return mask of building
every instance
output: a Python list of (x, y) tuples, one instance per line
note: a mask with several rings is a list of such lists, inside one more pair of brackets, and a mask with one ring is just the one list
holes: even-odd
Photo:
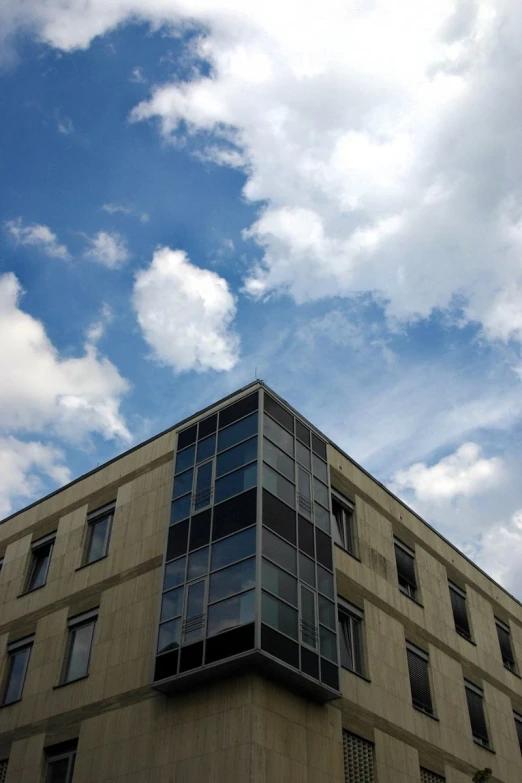
[(267, 387), (257, 381), (5, 520), (0, 527), (0, 599), (0, 783), (201, 783), (466, 783), (476, 770), (491, 766), (496, 783), (522, 782), (522, 606)]

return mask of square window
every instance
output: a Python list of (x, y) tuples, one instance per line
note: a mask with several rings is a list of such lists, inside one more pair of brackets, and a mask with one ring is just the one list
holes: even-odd
[(77, 740), (69, 742), (61, 743), (57, 745), (46, 748), (45, 752), (46, 758), (46, 772), (45, 783), (72, 783), (76, 756), (77, 748)]
[(113, 503), (108, 506), (106, 506), (89, 514), (87, 520), (87, 533), (84, 557), (84, 564), (88, 564), (96, 561), (107, 555), (108, 551), (115, 504)]
[(226, 475), (215, 482), (215, 504), (223, 501), (234, 495), (239, 494), (255, 486), (257, 482), (257, 463), (254, 463)]
[(211, 571), (217, 570), (254, 554), (256, 546), (256, 528), (253, 527), (217, 542), (212, 546), (211, 563)]
[(97, 609), (70, 619), (68, 623), (69, 630), (64, 670), (62, 680), (63, 683), (68, 683), (86, 676), (88, 672), (97, 617)]
[(2, 704), (6, 705), (17, 701), (21, 699), (26, 675), (31, 653), (34, 636), (30, 636), (8, 645), (7, 650), (7, 664), (5, 677), (2, 690)]
[(296, 610), (267, 593), (262, 592), (262, 622), (295, 639), (298, 639), (298, 614)]
[(255, 591), (250, 591), (211, 605), (208, 610), (208, 636), (215, 634), (233, 627), (249, 623), (254, 621)]
[(255, 557), (240, 562), (212, 574), (210, 581), (209, 602), (215, 602), (226, 598), (231, 595), (251, 589), (255, 587), (255, 572), (256, 562)]
[(31, 547), (31, 554), (29, 568), (25, 590), (26, 593), (45, 585), (47, 577), (53, 548), (55, 540), (55, 532), (51, 536), (47, 536), (33, 543)]
[(297, 605), (297, 580), (285, 571), (283, 571), (268, 561), (263, 558), (262, 565), (262, 587), (296, 607)]

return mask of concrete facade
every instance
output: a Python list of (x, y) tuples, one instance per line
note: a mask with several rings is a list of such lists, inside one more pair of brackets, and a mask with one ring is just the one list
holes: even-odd
[[(242, 781), (254, 783), (360, 783), (346, 774), (343, 764), (343, 730), (373, 744), (373, 777), (360, 778), (361, 783), (421, 783), (421, 767), (451, 783), (465, 783), (477, 769), (492, 767), (494, 783), (522, 782), (522, 757), (513, 712), (522, 713), (522, 681), (517, 673), (522, 660), (522, 606), (330, 442), (328, 455), (332, 488), (353, 504), (357, 556), (335, 546), (337, 596), (362, 611), (363, 676), (341, 668), (341, 699), (319, 705), (252, 670), (169, 697), (150, 688), (166, 532), (171, 496), (176, 430), (168, 431), (6, 520), (0, 527), (0, 556), (4, 557), (0, 578), (0, 681), (7, 679), (8, 644), (35, 634), (21, 699), (0, 708), (0, 763), (4, 760), (5, 783), (38, 783), (45, 780), (48, 749), (70, 740), (78, 740), (73, 783), (175, 783)], [(87, 677), (60, 685), (66, 651), (69, 618), (94, 609), (99, 610)], [(83, 566), (88, 513), (116, 501), (108, 552), (101, 560)], [(434, 715), (428, 715), (412, 705), (406, 648), (406, 641), (429, 654), (429, 674)], [(32, 542), (57, 531), (45, 585), (24, 594)], [(472, 736), (464, 686), (465, 678), (483, 689), (490, 749), (477, 745)], [(414, 601), (398, 589), (394, 535), (414, 551), (418, 591)], [(448, 578), (465, 589), (472, 641), (456, 633), (448, 586)], [(503, 664), (494, 618), (508, 624), (517, 672), (509, 671)]]

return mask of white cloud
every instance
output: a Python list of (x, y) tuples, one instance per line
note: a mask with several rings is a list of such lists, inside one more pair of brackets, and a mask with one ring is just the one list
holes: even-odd
[(79, 439), (96, 432), (106, 439), (118, 438), (127, 442), (131, 437), (120, 410), (121, 397), (128, 389), (128, 384), (108, 358), (99, 356), (92, 341), (86, 345), (82, 356), (62, 358), (49, 339), (41, 322), (19, 308), (21, 288), (17, 279), (11, 272), (0, 277), (0, 365), (2, 369), (0, 376), (0, 431), (51, 432), (71, 440)]
[(36, 441), (25, 442), (10, 436), (0, 436), (0, 518), (5, 517), (14, 510), (15, 503), (26, 502), (46, 489), (46, 481), (50, 480), (55, 485), (62, 485), (68, 482), (71, 478), (69, 469), (63, 464), (64, 456), (62, 451), (53, 446)]
[(58, 131), (64, 135), (68, 135), (73, 132), (74, 128), (73, 123), (71, 119), (67, 117), (58, 118), (57, 123)]
[(35, 223), (29, 224), (24, 224), (21, 217), (16, 218), (18, 219), (6, 221), (4, 227), (17, 245), (37, 248), (50, 257), (65, 260), (70, 259), (70, 255), (65, 245), (58, 243), (57, 237), (47, 226)]
[(131, 74), (130, 81), (137, 84), (146, 84), (147, 80), (143, 74), (141, 67), (134, 67)]
[(392, 489), (400, 495), (405, 491), (412, 491), (416, 499), (422, 502), (444, 502), (460, 496), (470, 497), (474, 495), (486, 492), (501, 482), (504, 477), (504, 468), (502, 459), (498, 456), (488, 459), (481, 457), (481, 449), (475, 442), (463, 443), (454, 453), (443, 458), (431, 467), (419, 461), (406, 469), (396, 472), (392, 481)]
[(238, 358), (239, 340), (230, 328), (236, 311), (235, 299), (230, 292), (226, 281), (214, 272), (193, 265), (184, 252), (164, 247), (154, 253), (150, 266), (136, 274), (133, 297), (138, 320), (145, 339), (153, 350), (153, 355), (158, 361), (171, 366), (177, 371), (231, 370)]
[(132, 207), (127, 205), (123, 205), (115, 203), (106, 203), (102, 205), (102, 210), (110, 214), (115, 214), (120, 213), (127, 216), (137, 216), (143, 223), (148, 222), (149, 218), (148, 213), (144, 212), (140, 212)]
[(111, 269), (115, 269), (121, 266), (129, 259), (130, 255), (124, 238), (118, 232), (110, 232), (100, 231), (94, 236), (88, 239), (88, 248), (85, 253), (85, 257), (101, 264)]
[(474, 553), (477, 564), (507, 589), (517, 596), (522, 597), (522, 573), (520, 567), (522, 552), (522, 508), (514, 512), (507, 521), (493, 524), (487, 532), (482, 535), (480, 542)]
[(86, 333), (87, 343), (90, 345), (96, 345), (104, 335), (107, 325), (112, 321), (113, 315), (110, 307), (106, 302), (102, 306), (100, 313), (97, 319), (95, 319), (89, 327)]

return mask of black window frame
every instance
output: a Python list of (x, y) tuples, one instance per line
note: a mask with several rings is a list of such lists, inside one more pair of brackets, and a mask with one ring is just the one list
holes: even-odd
[[(331, 492), (331, 504), (333, 521), (332, 524), (332, 530), (334, 543), (340, 546), (351, 555), (357, 557), (357, 546), (355, 509), (355, 505), (346, 498), (337, 492)], [(341, 510), (342, 518), (340, 523), (336, 512), (336, 505)]]
[[(30, 558), (23, 592), (25, 594), (41, 588), (46, 585), (56, 537), (56, 531), (53, 532), (34, 541), (31, 544)], [(46, 563), (43, 581), (39, 584), (34, 584), (34, 580), (37, 573), (37, 568), (41, 558), (38, 553), (45, 549), (49, 549), (46, 559)]]
[[(366, 670), (365, 650), (363, 634), (364, 612), (357, 607), (337, 597), (337, 610), (338, 631), (340, 650), (340, 666), (345, 669), (365, 678), (367, 677)], [(352, 661), (355, 662), (353, 666), (346, 665), (346, 661), (343, 661), (343, 647), (341, 639), (350, 643)], [(357, 657), (360, 662), (360, 669), (356, 668)], [(345, 629), (349, 631), (345, 635)]]
[[(399, 590), (412, 600), (418, 602), (418, 595), (419, 591), (415, 563), (415, 551), (405, 544), (398, 538), (394, 536), (394, 548), (397, 573)], [(409, 569), (405, 567), (407, 561), (405, 557), (411, 558), (411, 573), (406, 573)], [(397, 555), (400, 551), (400, 556)]]
[(522, 714), (515, 711), (513, 711), (513, 715), (515, 724), (515, 728), (518, 740), (520, 751), (522, 755)]
[(467, 594), (465, 589), (455, 584), (452, 580), (448, 579), (448, 586), (455, 629), (457, 633), (469, 641), (472, 641), (472, 634), (467, 602)]
[(407, 641), (406, 647), (408, 670), (412, 703), (413, 707), (418, 710), (433, 717), (435, 713), (430, 675), (429, 655), (426, 651)]
[(517, 671), (517, 665), (514, 653), (511, 637), (511, 633), (509, 625), (495, 616), (495, 624), (503, 665), (509, 671), (516, 673)]
[[(83, 555), (82, 560), (82, 565), (90, 565), (102, 559), (108, 555), (110, 541), (115, 510), (116, 500), (90, 512), (87, 517), (87, 529)], [(105, 535), (103, 549), (103, 554), (96, 558), (90, 559), (89, 555), (94, 537), (94, 531), (95, 527), (106, 519), (108, 519), (107, 529)]]
[[(1, 706), (5, 706), (16, 703), (22, 699), (27, 673), (29, 667), (34, 638), (34, 634), (12, 642), (7, 645), (7, 659), (2, 683), (1, 694)], [(26, 650), (28, 651), (24, 666), (23, 675), (21, 679), (21, 685), (15, 698), (11, 698), (8, 702), (6, 699), (12, 674), (15, 657)]]
[[(89, 676), (89, 672), (96, 628), (99, 612), (99, 608), (94, 609), (69, 618), (67, 623), (68, 631), (65, 653), (60, 680), (60, 684), (63, 685), (75, 682)], [(69, 678), (68, 673), (70, 669), (74, 644), (75, 635), (77, 631), (90, 625), (93, 626), (85, 672), (77, 677)]]
[(65, 783), (72, 783), (74, 773), (74, 769), (77, 752), (78, 740), (73, 740), (45, 748), (46, 763), (45, 768), (45, 783), (52, 783), (52, 775), (53, 771), (51, 765), (66, 760), (68, 760)]
[[(473, 741), (482, 746), (491, 749), (488, 724), (484, 704), (484, 690), (465, 678), (464, 682), (467, 705)], [(480, 713), (479, 718), (479, 722), (483, 723), (484, 732), (482, 734), (481, 727), (477, 728), (477, 724), (474, 720), (473, 715), (477, 716), (477, 711)]]

